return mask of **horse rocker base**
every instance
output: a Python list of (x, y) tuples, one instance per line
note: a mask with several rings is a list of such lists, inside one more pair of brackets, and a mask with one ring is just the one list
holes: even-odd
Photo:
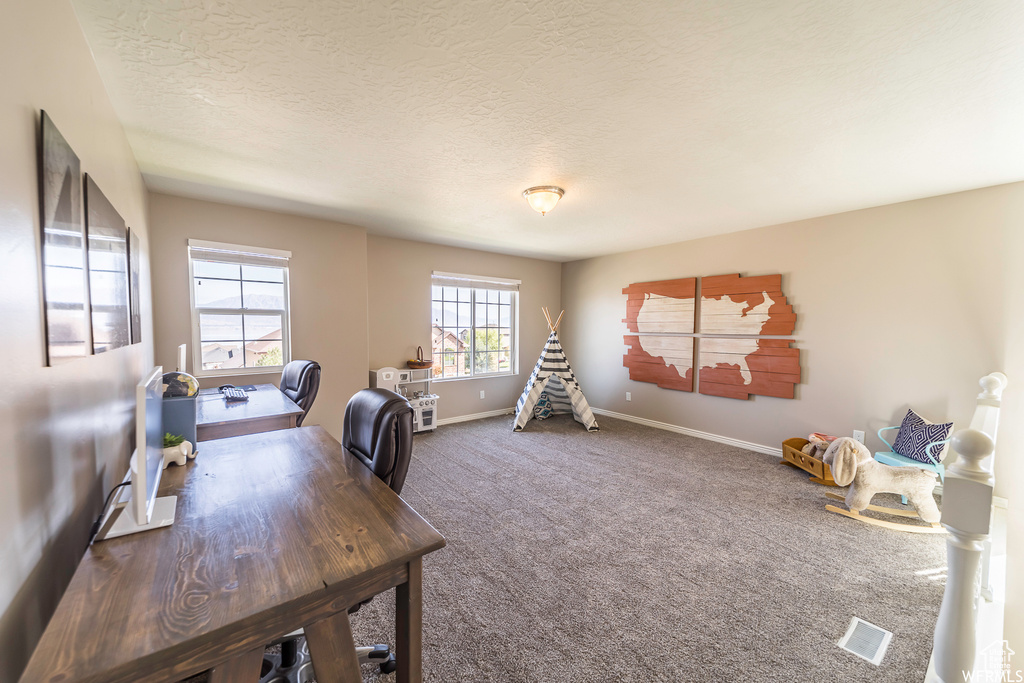
[[(860, 515), (859, 512), (841, 508), (833, 505), (826, 504), (825, 509), (832, 512), (863, 522), (888, 529), (916, 533), (938, 534), (947, 532), (940, 524), (934, 523), (927, 526), (904, 524)], [(905, 518), (910, 517), (918, 517), (917, 513), (909, 510), (903, 510), (873, 505), (869, 505), (866, 509), (873, 511)], [(826, 496), (839, 500), (843, 500), (843, 496), (826, 492)]]

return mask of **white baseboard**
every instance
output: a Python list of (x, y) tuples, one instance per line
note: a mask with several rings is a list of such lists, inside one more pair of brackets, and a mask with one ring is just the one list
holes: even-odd
[(703, 439), (733, 446), (778, 457), (782, 456), (782, 449), (745, 441), (662, 422), (592, 407), (594, 413), (645, 425), (656, 428), (683, 434)]
[(515, 407), (507, 408), (478, 413), (437, 419), (438, 426), (493, 417), (511, 414), (515, 411)]

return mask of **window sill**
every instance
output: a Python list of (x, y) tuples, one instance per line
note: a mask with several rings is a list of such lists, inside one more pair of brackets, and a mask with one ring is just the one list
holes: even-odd
[(450, 382), (466, 381), (484, 379), (491, 379), (511, 377), (517, 377), (519, 373), (494, 373), (482, 375), (441, 378), (435, 378), (431, 379), (431, 382), (445, 383)]

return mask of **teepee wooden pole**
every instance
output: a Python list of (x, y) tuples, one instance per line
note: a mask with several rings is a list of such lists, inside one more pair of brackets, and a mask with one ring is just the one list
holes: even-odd
[(547, 307), (542, 307), (542, 311), (545, 317), (550, 332), (552, 329), (552, 323), (549, 312)]
[(553, 331), (557, 331), (557, 329), (564, 314), (564, 308), (560, 313), (560, 314), (553, 327)]

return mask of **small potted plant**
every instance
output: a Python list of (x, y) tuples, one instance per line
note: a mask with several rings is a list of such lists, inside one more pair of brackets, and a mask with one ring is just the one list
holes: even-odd
[(169, 433), (165, 433), (163, 440), (164, 469), (172, 462), (181, 466), (185, 465), (188, 459), (192, 459), (196, 457), (197, 453), (193, 451), (193, 445), (180, 435), (173, 435)]

